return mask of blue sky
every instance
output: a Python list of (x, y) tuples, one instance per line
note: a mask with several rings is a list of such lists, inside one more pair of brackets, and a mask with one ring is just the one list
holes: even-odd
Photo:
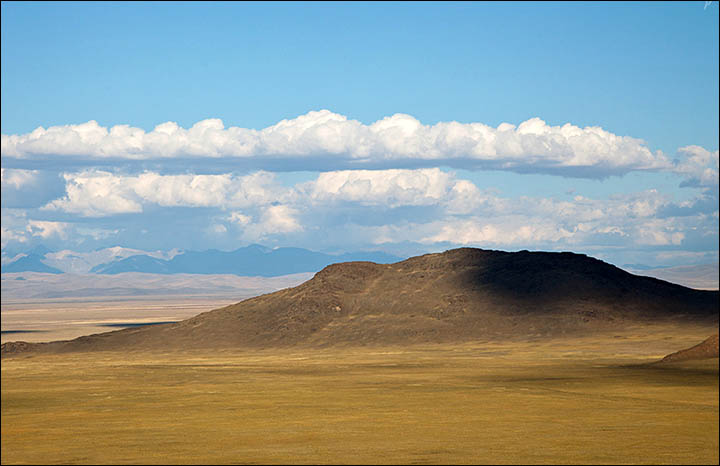
[[(465, 245), (512, 250), (517, 248), (575, 250), (620, 263), (671, 265), (718, 260), (718, 2), (636, 3), (411, 3), (219, 3), (2, 2), (2, 34), (3, 248), (17, 250), (42, 242), (54, 248), (83, 249), (115, 245), (143, 248), (231, 249), (253, 242), (334, 251), (373, 249), (412, 253)], [(157, 125), (175, 122), (174, 135), (158, 137)], [(111, 133), (118, 124), (137, 129)]]

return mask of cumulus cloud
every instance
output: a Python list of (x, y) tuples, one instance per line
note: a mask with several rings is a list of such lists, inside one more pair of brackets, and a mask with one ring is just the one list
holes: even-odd
[(56, 199), (65, 193), (65, 183), (61, 176), (56, 171), (43, 169), (39, 170), (18, 169), (2, 167), (1, 198), (2, 208), (36, 208), (46, 204), (50, 200)]
[(1, 245), (3, 250), (9, 243), (26, 243), (28, 239), (25, 229), (27, 222), (27, 215), (25, 211), (21, 209), (3, 208), (0, 211)]
[(251, 218), (241, 214), (237, 215), (234, 213), (231, 217), (231, 221), (243, 227), (241, 237), (248, 241), (255, 241), (262, 240), (272, 235), (295, 233), (305, 230), (298, 219), (299, 211), (296, 209), (286, 205), (272, 205), (260, 210), (259, 221), (253, 222)]
[(488, 248), (509, 248), (570, 249), (574, 250), (598, 246), (626, 247), (669, 246), (681, 246), (686, 238), (685, 231), (698, 227), (688, 222), (680, 224), (672, 220), (645, 219), (640, 221), (620, 222), (611, 218), (598, 222), (567, 222), (558, 218), (541, 217), (528, 213), (524, 215), (501, 216), (493, 218), (473, 216), (469, 217), (449, 217), (426, 223), (401, 222), (397, 224), (372, 227), (353, 226), (353, 230), (358, 229), (375, 244), (390, 244), (411, 241), (428, 245), (439, 244), (450, 246), (468, 246)]
[(340, 168), (411, 168), (441, 164), (460, 167), (560, 174), (565, 176), (602, 177), (637, 170), (657, 170), (671, 168), (672, 164), (661, 152), (652, 152), (642, 140), (626, 136), (619, 136), (595, 126), (581, 128), (570, 123), (554, 127), (536, 117), (516, 125), (504, 123), (495, 128), (481, 123), (440, 122), (434, 125), (425, 125), (409, 114), (396, 114), (367, 125), (327, 110), (320, 110), (286, 120), (261, 130), (225, 126), (220, 119), (202, 120), (186, 130), (173, 122), (162, 123), (149, 132), (125, 125), (106, 128), (93, 121), (81, 124), (38, 128), (30, 133), (17, 135), (2, 135), (2, 155), (7, 158), (24, 159), (63, 156), (95, 159), (153, 160), (174, 158), (237, 159), (251, 160), (257, 168), (271, 169), (277, 166), (277, 160), (299, 160), (306, 164), (333, 170)]
[(712, 188), (718, 188), (719, 181), (719, 150), (712, 152), (698, 146), (692, 145), (677, 149), (680, 157), (675, 163), (674, 171), (686, 178), (681, 186), (686, 186)]
[(274, 205), (267, 208), (262, 215), (260, 224), (263, 234), (285, 233), (301, 231), (302, 227), (297, 220), (297, 210), (285, 205)]
[(266, 172), (259, 172), (245, 176), (235, 176), (231, 174), (213, 175), (161, 175), (150, 171), (139, 175), (116, 175), (112, 173), (98, 170), (91, 170), (80, 173), (65, 174), (66, 186), (66, 197), (49, 202), (43, 209), (48, 210), (57, 210), (89, 217), (99, 217), (127, 213), (142, 213), (144, 204), (154, 204), (166, 207), (235, 207), (265, 205), (283, 197), (282, 189), (274, 184), (274, 176)]
[(574, 233), (553, 222), (545, 220), (538, 222), (536, 218), (531, 220), (527, 218), (508, 218), (496, 220), (489, 220), (477, 218), (446, 222), (437, 234), (423, 238), (419, 241), (426, 243), (434, 243), (445, 242), (464, 245), (475, 244), (500, 245), (510, 245), (538, 243), (552, 243), (569, 238)]
[(69, 223), (64, 222), (29, 220), (25, 230), (32, 236), (35, 236), (46, 239), (56, 236), (63, 239), (67, 237), (67, 231), (70, 225)]
[(3, 249), (10, 243), (25, 243), (28, 241), (28, 237), (21, 231), (18, 231), (11, 228), (8, 228), (3, 225), (0, 228), (0, 243)]
[[(66, 196), (48, 203), (44, 210), (57, 210), (89, 217), (142, 212), (145, 206), (220, 208), (227, 212), (223, 218), (216, 218), (211, 231), (224, 234), (229, 226), (244, 231), (247, 237), (259, 238), (271, 234), (283, 234), (303, 231), (299, 218), (301, 211), (314, 218), (332, 219), (341, 205), (348, 209), (370, 206), (378, 215), (398, 207), (436, 207), (434, 218), (452, 219), (437, 230), (417, 239), (426, 242), (517, 244), (532, 241), (541, 242), (571, 241), (579, 235), (598, 234), (643, 237), (646, 244), (675, 244), (682, 239), (678, 234), (651, 228), (646, 221), (663, 217), (662, 212), (683, 211), (655, 189), (599, 200), (576, 195), (572, 200), (527, 197), (507, 198), (482, 190), (469, 180), (459, 179), (454, 173), (433, 169), (349, 170), (320, 173), (316, 179), (287, 188), (276, 184), (272, 173), (258, 172), (242, 176), (230, 174), (214, 175), (165, 175), (149, 172), (138, 175), (117, 175), (97, 170), (65, 175), (67, 186)], [(397, 218), (384, 218), (383, 222), (394, 222)]]
[[(442, 205), (452, 212), (466, 212), (487, 198), (472, 182), (455, 178), (454, 174), (435, 168), (413, 170), (401, 169), (338, 171), (322, 173), (314, 180), (300, 184), (292, 188), (285, 188), (276, 183), (273, 173), (259, 172), (241, 176), (231, 174), (211, 175), (165, 175), (149, 172), (138, 175), (116, 175), (107, 171), (93, 170), (63, 175), (66, 181), (66, 195), (47, 204), (44, 210), (57, 210), (89, 217), (97, 217), (128, 213), (141, 213), (145, 204), (153, 204), (166, 207), (185, 207), (254, 208), (278, 202), (303, 204), (324, 205), (340, 202), (387, 207), (407, 206)], [(249, 222), (247, 215), (234, 211), (228, 219), (231, 223), (244, 224)]]
[(142, 207), (132, 194), (132, 188), (125, 183), (124, 177), (114, 175), (108, 172), (98, 171), (90, 171), (78, 174), (65, 174), (67, 197), (49, 202), (43, 209), (50, 210), (59, 210), (88, 217), (96, 217), (115, 214), (142, 212)]
[(32, 185), (36, 182), (38, 173), (36, 170), (12, 169), (0, 168), (0, 178), (2, 183), (3, 189), (8, 186), (12, 187), (15, 189), (20, 189), (28, 185)]
[(232, 212), (227, 219), (230, 222), (242, 226), (249, 224), (253, 219), (249, 216), (245, 215), (240, 212)]
[[(238, 242), (277, 241), (310, 248), (345, 248), (349, 245), (422, 244), (426, 247), (462, 245), (498, 248), (526, 248), (587, 250), (591, 247), (628, 248), (717, 248), (717, 204), (703, 192), (697, 197), (679, 202), (654, 189), (602, 198), (590, 198), (577, 193), (572, 197), (506, 197), (449, 171), (432, 168), (417, 169), (343, 170), (320, 173), (314, 179), (287, 186), (280, 184), (272, 173), (261, 171), (240, 176), (232, 173), (216, 175), (166, 175), (150, 172), (133, 175), (123, 175), (97, 170), (65, 174), (66, 192), (64, 196), (48, 203), (45, 208), (25, 215), (22, 210), (3, 209), (3, 244), (81, 237), (96, 241), (109, 237), (119, 239), (132, 237), (134, 231), (153, 222), (153, 228), (160, 236), (173, 229), (173, 213), (163, 212), (162, 207), (184, 207), (182, 233), (233, 248)], [(114, 214), (143, 213), (151, 218), (113, 219)], [(63, 223), (50, 220), (68, 220), (69, 215), (104, 218)]]
[(318, 203), (331, 202), (352, 202), (365, 205), (404, 206), (428, 205), (449, 202), (459, 205), (480, 194), (479, 190), (471, 183), (465, 180), (456, 180), (454, 175), (436, 168), (411, 170), (403, 169), (373, 170), (350, 170), (321, 173), (316, 180), (307, 183), (301, 187), (312, 202)]
[(680, 245), (685, 237), (683, 232), (678, 230), (678, 226), (674, 224), (661, 219), (652, 219), (643, 223), (643, 228), (636, 229), (635, 234), (635, 243), (642, 245), (662, 246), (669, 245)]
[[(717, 229), (711, 215), (683, 213), (683, 217), (671, 216), (661, 217), (660, 213), (668, 210), (675, 204), (655, 189), (615, 196), (608, 199), (593, 199), (578, 195), (569, 200), (562, 199), (529, 197), (507, 198), (481, 191), (469, 181), (450, 178), (451, 189), (438, 202), (445, 214), (423, 223), (406, 217), (389, 224), (375, 227), (363, 227), (353, 224), (352, 229), (361, 229), (376, 244), (416, 241), (426, 244), (470, 245), (482, 247), (576, 248), (592, 245), (619, 247), (635, 246), (639, 247), (680, 246), (690, 239), (687, 232), (703, 231), (702, 235), (717, 238)], [(449, 207), (457, 202), (452, 193), (466, 183), (472, 185), (472, 191), (481, 194), (468, 197), (463, 203), (463, 208), (452, 211)]]

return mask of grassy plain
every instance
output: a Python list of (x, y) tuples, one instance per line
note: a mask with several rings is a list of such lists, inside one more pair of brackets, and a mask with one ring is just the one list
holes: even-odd
[(637, 328), (611, 335), (548, 341), (493, 342), (421, 347), (266, 350), (171, 354), (130, 352), (33, 356), (2, 359), (2, 464), (244, 464), (389, 463), (398, 464), (529, 463), (581, 464), (585, 463), (718, 464), (718, 360), (666, 366), (641, 365), (705, 339), (712, 329)]

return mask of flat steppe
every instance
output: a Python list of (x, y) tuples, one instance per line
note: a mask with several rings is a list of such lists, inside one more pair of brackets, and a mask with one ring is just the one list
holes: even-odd
[(226, 275), (192, 275), (188, 274), (162, 275), (130, 272), (115, 275), (71, 274), (53, 274), (27, 272), (1, 274), (2, 298), (0, 305), (2, 334), (2, 343), (10, 341), (43, 342), (74, 339), (81, 336), (106, 332), (120, 328), (142, 324), (181, 321), (208, 310), (232, 304), (244, 299), (299, 284), (310, 278), (313, 274), (299, 274), (277, 277), (241, 277)]
[(161, 296), (151, 298), (115, 297), (106, 296), (89, 298), (44, 299), (5, 301), (1, 304), (2, 328), (1, 344), (9, 341), (44, 342), (73, 339), (81, 336), (95, 334), (135, 325), (180, 321), (194, 316), (204, 311), (233, 303), (237, 298), (223, 297)]
[(639, 326), (593, 336), (423, 345), (162, 352), (136, 351), (20, 355), (2, 360), (2, 464), (321, 464), (325, 463), (438, 464), (526, 463), (531, 464), (718, 464), (718, 359), (654, 365), (665, 355), (695, 345), (717, 331), (717, 326), (656, 326)]

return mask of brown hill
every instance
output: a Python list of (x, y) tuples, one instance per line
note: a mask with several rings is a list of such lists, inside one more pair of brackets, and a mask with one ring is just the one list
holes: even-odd
[(674, 362), (700, 359), (719, 358), (719, 336), (717, 334), (711, 336), (699, 344), (694, 346), (668, 355), (663, 358), (662, 362)]
[(481, 339), (541, 338), (623, 327), (630, 323), (666, 321), (713, 323), (718, 321), (718, 292), (694, 290), (653, 278), (636, 276), (596, 259), (581, 254), (520, 251), (512, 253), (468, 248), (461, 248), (412, 258), (398, 263), (383, 265), (366, 262), (352, 262), (330, 265), (299, 286), (256, 297), (173, 324), (128, 329), (83, 337), (71, 341), (21, 345), (3, 345), (2, 354), (30, 351), (56, 352), (95, 350), (245, 348), (299, 345), (372, 345), (467, 341)]

